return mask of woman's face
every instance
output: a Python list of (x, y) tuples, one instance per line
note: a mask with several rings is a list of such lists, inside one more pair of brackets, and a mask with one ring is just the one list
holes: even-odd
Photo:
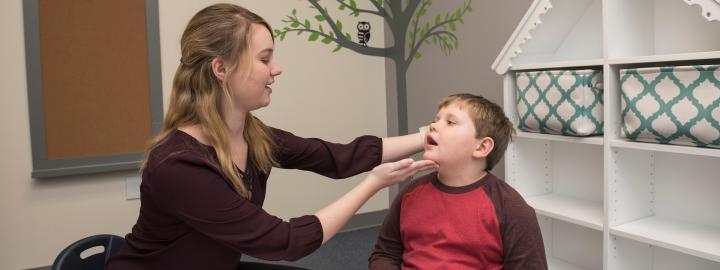
[(272, 91), (270, 85), (274, 82), (274, 78), (282, 73), (281, 66), (273, 59), (274, 43), (270, 31), (262, 25), (258, 24), (253, 24), (250, 31), (251, 35), (251, 41), (249, 51), (250, 70), (247, 79), (243, 78), (243, 74), (242, 69), (247, 68), (241, 59), (237, 69), (228, 78), (229, 87), (232, 93), (234, 105), (238, 109), (249, 111), (255, 110), (269, 105)]

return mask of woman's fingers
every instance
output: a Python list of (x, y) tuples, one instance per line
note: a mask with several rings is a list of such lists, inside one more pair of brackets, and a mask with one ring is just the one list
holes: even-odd
[(407, 158), (396, 162), (382, 164), (377, 167), (373, 170), (377, 176), (384, 177), (390, 177), (395, 176), (406, 177), (414, 174), (420, 171), (430, 170), (437, 168), (437, 164), (433, 161), (427, 160), (423, 160), (415, 161), (411, 158)]
[(415, 161), (412, 165), (412, 167), (425, 168), (432, 168), (437, 167), (438, 164), (435, 162), (431, 160), (418, 160), (420, 161)]
[(423, 171), (425, 170), (437, 168), (437, 163), (433, 162), (435, 161), (427, 160), (421, 160), (413, 163), (410, 167), (412, 169), (416, 171)]
[(383, 187), (401, 182), (421, 171), (436, 169), (438, 165), (434, 161), (426, 160), (413, 161), (413, 160), (409, 158), (394, 162), (381, 164), (375, 167), (371, 173), (372, 178), (379, 181), (378, 183)]
[(419, 160), (421, 161), (416, 161), (414, 162), (409, 166), (396, 171), (396, 173), (404, 175), (409, 176), (413, 175), (421, 171), (431, 170), (437, 168), (437, 164), (433, 161), (427, 160)]
[(404, 159), (391, 164), (394, 166), (390, 169), (393, 171), (397, 171), (411, 169), (422, 168), (420, 169), (431, 167), (433, 167), (437, 165), (434, 161), (428, 160), (424, 160), (414, 161), (413, 159), (409, 158), (408, 159)]
[(397, 171), (411, 167), (414, 164), (413, 159), (409, 158), (408, 158), (395, 162), (391, 163), (390, 169), (391, 173), (393, 171)]

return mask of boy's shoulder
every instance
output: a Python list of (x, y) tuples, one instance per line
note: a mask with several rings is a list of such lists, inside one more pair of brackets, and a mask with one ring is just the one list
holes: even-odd
[(486, 185), (486, 189), (496, 189), (504, 195), (509, 199), (523, 199), (519, 192), (515, 189), (503, 179), (491, 173), (490, 172), (485, 180), (487, 181)]
[(486, 185), (484, 187), (491, 199), (496, 200), (496, 204), (500, 204), (505, 212), (526, 211), (534, 211), (533, 207), (529, 206), (520, 193), (504, 180), (494, 175), (489, 173)]

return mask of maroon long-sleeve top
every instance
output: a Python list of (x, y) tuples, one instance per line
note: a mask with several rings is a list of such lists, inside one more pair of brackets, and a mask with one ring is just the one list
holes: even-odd
[[(150, 153), (148, 164), (142, 175), (140, 213), (136, 224), (126, 238), (126, 243), (108, 262), (107, 269), (236, 269), (242, 253), (268, 260), (296, 260), (316, 250), (321, 244), (323, 236), (321, 224), (316, 216), (308, 215), (291, 219), (287, 222), (264, 211), (262, 207), (265, 196), (268, 176), (252, 166), (252, 156), (248, 156), (247, 168), (242, 177), (251, 192), (250, 199), (243, 198), (234, 190), (221, 171), (213, 148), (203, 144), (184, 132), (176, 130), (162, 143)], [(281, 168), (307, 170), (332, 178), (345, 178), (371, 169), (382, 161), (382, 140), (373, 136), (362, 136), (347, 144), (330, 143), (319, 139), (306, 139), (278, 129), (271, 129), (273, 138), (277, 144), (276, 158)], [(298, 191), (300, 199), (303, 192)]]

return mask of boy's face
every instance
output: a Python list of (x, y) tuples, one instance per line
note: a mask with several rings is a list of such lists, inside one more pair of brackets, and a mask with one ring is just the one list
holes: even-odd
[(455, 104), (451, 104), (440, 109), (436, 115), (435, 120), (429, 125), (429, 130), (426, 134), (424, 159), (433, 160), (441, 166), (444, 164), (454, 164), (459, 165), (473, 160), (473, 153), (477, 147), (476, 145), (480, 140), (476, 138), (476, 129), (472, 120), (466, 108), (462, 109)]

